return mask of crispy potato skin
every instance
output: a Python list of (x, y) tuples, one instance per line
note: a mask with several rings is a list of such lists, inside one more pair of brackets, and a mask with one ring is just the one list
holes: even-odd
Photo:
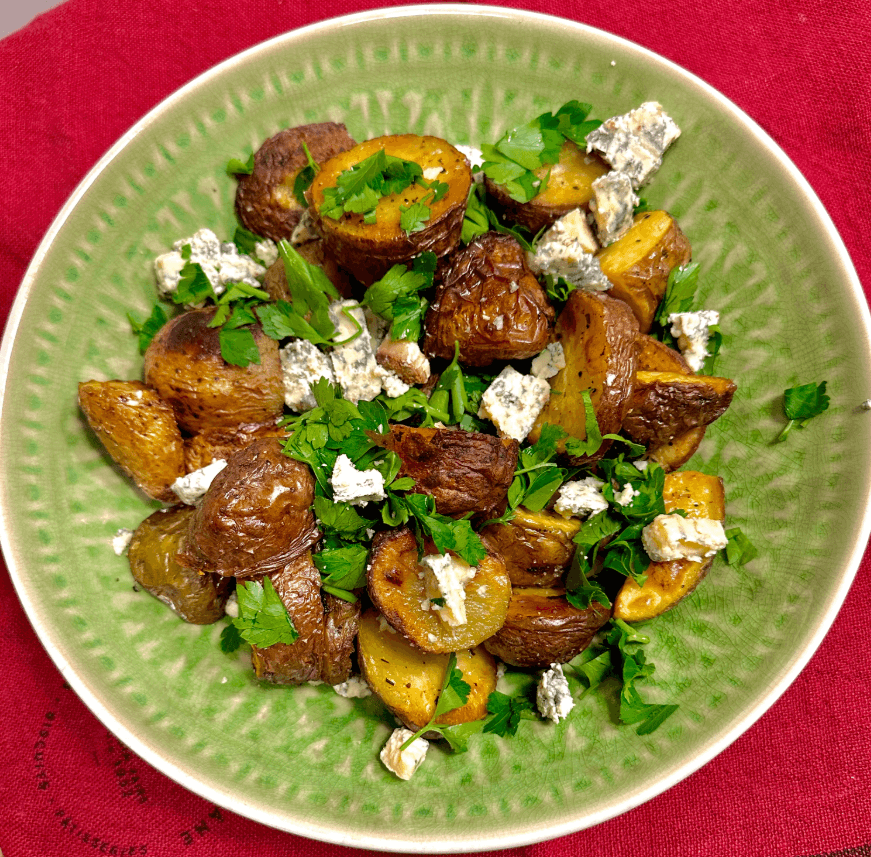
[(688, 462), (698, 449), (706, 433), (706, 426), (702, 426), (691, 429), (677, 435), (672, 439), (658, 445), (652, 445), (649, 449), (646, 457), (662, 466), (666, 473), (674, 471)]
[[(624, 302), (605, 296), (575, 289), (571, 294), (557, 321), (555, 337), (563, 346), (567, 366), (549, 381), (554, 394), (538, 418), (529, 436), (530, 443), (537, 441), (544, 423), (557, 424), (571, 436), (582, 439), (586, 437), (585, 413), (580, 396), (585, 389), (589, 391), (601, 433), (605, 434), (619, 431), (628, 409), (635, 382), (637, 359), (635, 341), (638, 330), (637, 321)], [(581, 465), (602, 456), (611, 442), (605, 441), (596, 456), (571, 458), (572, 464)]]
[(233, 454), (259, 437), (274, 437), (282, 439), (288, 436), (285, 430), (272, 423), (257, 425), (245, 425), (235, 429), (209, 429), (184, 440), (185, 469), (188, 473), (206, 466), (216, 460), (221, 459), (227, 460)]
[(579, 610), (571, 605), (564, 596), (555, 590), (514, 588), (506, 619), (501, 629), (484, 643), (486, 649), (504, 662), (518, 667), (543, 669), (554, 663), (564, 663), (575, 657), (587, 647), (595, 634), (609, 619), (611, 611), (595, 601), (587, 610)]
[[(359, 281), (367, 286), (384, 275), (393, 264), (406, 263), (423, 251), (430, 251), (441, 257), (453, 250), (459, 243), (466, 202), (472, 179), (468, 161), (458, 150), (440, 138), (407, 134), (381, 137), (366, 141), (324, 163), (309, 189), (308, 197), (315, 226), (324, 238), (325, 251), (330, 254)], [(420, 164), (425, 169), (438, 166), (445, 170), (437, 179), (448, 184), (449, 190), (442, 199), (431, 205), (431, 216), (421, 231), (406, 233), (400, 226), (400, 206), (407, 206), (421, 199), (430, 191), (416, 184), (397, 194), (390, 194), (379, 201), (376, 211), (377, 223), (366, 224), (361, 214), (346, 213), (338, 220), (322, 216), (320, 212), (325, 189), (336, 186), (339, 175), (381, 149), (391, 155)]]
[(180, 556), (181, 563), (198, 568), (208, 568), (224, 576), (253, 577), (282, 569), (296, 557), (306, 552), (320, 536), (311, 509), (314, 493), (314, 478), (307, 466), (284, 455), (276, 438), (259, 438), (229, 457), (224, 469), (215, 478), (192, 518), (186, 547)]
[[(370, 609), (360, 619), (358, 657), (362, 674), (370, 687), (392, 713), (414, 732), (423, 728), (433, 715), (449, 661), (449, 654), (426, 654), (410, 644), (384, 620), (376, 610)], [(436, 724), (451, 725), (481, 719), (487, 714), (487, 699), (496, 686), (496, 666), (492, 656), (481, 647), (471, 650), (463, 649), (457, 652), (457, 665), (471, 689), (466, 705), (438, 717)]]
[(485, 178), (487, 192), (501, 209), (506, 219), (526, 227), (534, 234), (576, 208), (587, 209), (593, 196), (592, 182), (609, 171), (610, 167), (595, 153), (587, 153), (573, 142), (566, 140), (561, 149), (558, 163), (540, 168), (534, 172), (540, 180), (550, 173), (546, 189), (527, 203), (519, 203), (512, 199), (505, 189), (489, 179)]
[[(698, 562), (678, 560), (666, 562), (652, 562), (646, 571), (647, 579), (641, 588), (630, 577), (624, 582), (614, 602), (614, 617), (629, 622), (641, 622), (655, 617), (672, 608), (695, 589), (711, 568), (714, 557)], [(725, 494), (722, 478), (693, 471), (667, 473), (663, 493), (665, 508), (667, 513), (680, 509), (686, 512), (688, 518), (710, 518), (725, 522)]]
[(202, 573), (179, 565), (176, 556), (187, 533), (194, 508), (187, 506), (176, 506), (171, 508), (158, 510), (143, 521), (136, 530), (130, 543), (128, 555), (132, 576), (141, 587), (166, 604), (185, 621), (194, 624), (212, 624), (224, 616), (226, 600), (233, 589), (231, 581), (208, 572)]
[(360, 602), (351, 603), (327, 593), (321, 593), (324, 606), (324, 646), (321, 656), (320, 679), (328, 685), (339, 684), (347, 680), (352, 670), (352, 658), (358, 633), (360, 614)]
[(435, 298), (426, 315), (423, 350), (429, 356), (451, 359), (459, 341), (461, 362), (471, 366), (487, 366), (497, 360), (523, 359), (537, 355), (548, 343), (555, 315), (543, 289), (528, 266), (525, 252), (513, 237), (489, 231), (451, 257), (451, 265), (437, 289)]
[(177, 498), (170, 488), (175, 479), (184, 475), (184, 458), (181, 434), (171, 407), (161, 399), (158, 393), (141, 382), (113, 380), (103, 382), (94, 380), (80, 383), (78, 389), (79, 404), (91, 427), (112, 458), (148, 496), (164, 502), (176, 502)]
[(434, 498), (438, 513), (457, 517), (468, 512), (487, 514), (504, 502), (516, 468), (519, 445), (515, 440), (459, 430), (392, 425), (388, 434), (377, 438), (377, 442), (398, 455), (403, 462), (399, 477), (407, 476), (417, 480), (413, 492), (426, 494)]
[(637, 442), (661, 446), (690, 430), (706, 426), (720, 417), (730, 405), (736, 386), (730, 379), (665, 372), (638, 372), (628, 411), (623, 421), (623, 428), (627, 435)]
[[(325, 252), (323, 242), (320, 238), (299, 245), (294, 248), (306, 261), (323, 269), (325, 273), (343, 298), (353, 298), (353, 285), (349, 276), (338, 264), (333, 257)], [(264, 278), (263, 287), (273, 301), (283, 300), (291, 303), (292, 298), (287, 281), (283, 260), (280, 258), (268, 268)]]
[(425, 609), (421, 605), (426, 597), (424, 580), (418, 576), (423, 569), (419, 566), (416, 538), (408, 528), (381, 532), (373, 540), (368, 572), (368, 589), (371, 600), (390, 624), (410, 642), (422, 651), (439, 654), (448, 653), (474, 647), (497, 631), (504, 621), (510, 595), (510, 582), (501, 558), (492, 552), (482, 560), (475, 576), (465, 587), (467, 621), (464, 625), (452, 626), (442, 621), (437, 612)]
[(167, 322), (158, 332), (146, 350), (144, 364), (145, 380), (172, 409), (181, 428), (192, 434), (213, 428), (235, 428), (247, 424), (273, 421), (284, 412), (284, 392), (277, 342), (267, 337), (257, 324), (251, 326), (260, 357), (260, 363), (242, 367), (226, 363), (220, 354), (219, 329), (207, 327), (216, 310), (207, 308), (187, 312)]
[(626, 301), (638, 320), (640, 331), (646, 334), (650, 329), (658, 306), (665, 294), (671, 269), (688, 264), (691, 258), (691, 248), (688, 240), (674, 219), (665, 211), (651, 211), (636, 214), (633, 225), (627, 233), (599, 253), (598, 258), (604, 274), (612, 282), (611, 297)]
[(290, 237), (304, 210), (292, 192), (297, 174), (308, 164), (302, 143), (307, 145), (315, 162), (321, 163), (356, 145), (343, 124), (328, 122), (300, 126), (283, 130), (265, 141), (255, 155), (253, 172), (249, 175), (239, 175), (235, 204), (237, 215), (244, 226), (257, 235), (277, 240)]

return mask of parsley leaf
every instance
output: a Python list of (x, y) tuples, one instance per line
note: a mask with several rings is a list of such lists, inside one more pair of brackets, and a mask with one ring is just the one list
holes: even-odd
[(381, 317), (392, 322), (390, 335), (393, 340), (407, 339), (416, 342), (420, 336), (423, 318), (428, 307), (428, 301), (418, 294), (432, 286), (437, 257), (431, 251), (425, 251), (413, 260), (410, 269), (401, 264), (393, 265), (384, 276), (369, 287), (360, 302)]
[(256, 258), (256, 244), (262, 242), (264, 239), (242, 226), (237, 225), (232, 239), (240, 253)]
[(297, 633), (283, 603), (274, 588), (270, 578), (265, 576), (262, 584), (256, 581), (246, 581), (236, 589), (239, 606), (239, 615), (232, 623), (238, 631), (241, 638), (251, 644), (262, 648), (266, 648), (277, 643), (293, 644), (299, 638)]
[(419, 737), (428, 731), (433, 730), (441, 732), (443, 727), (435, 725), (434, 721), (440, 716), (462, 707), (467, 703), (471, 687), (464, 679), (463, 673), (457, 666), (456, 654), (451, 652), (448, 662), (444, 679), (433, 714), (428, 723), (403, 743), (399, 751), (405, 750), (409, 746)]
[(167, 321), (167, 316), (161, 305), (155, 304), (149, 317), (144, 322), (139, 322), (128, 312), (127, 317), (131, 325), (133, 333), (138, 336), (138, 345), (140, 354), (144, 354), (148, 346), (156, 334)]
[(412, 203), (407, 206), (400, 206), (400, 228), (407, 233), (411, 233), (421, 231), (431, 216), (431, 210), (424, 200), (425, 198)]
[(691, 311), (698, 283), (699, 263), (691, 263), (685, 266), (675, 268), (669, 273), (666, 291), (665, 295), (659, 306), (654, 320), (666, 331), (669, 324), (669, 318), (670, 314)]
[(529, 699), (522, 695), (511, 697), (498, 691), (492, 691), (488, 698), (487, 710), (492, 716), (487, 720), (483, 728), (483, 732), (495, 734), (502, 737), (512, 737), (516, 735), (520, 720), (524, 718), (524, 713), (533, 713), (533, 705)]
[(219, 343), (222, 357), (226, 363), (244, 367), (253, 364), (261, 364), (260, 354), (252, 332), (247, 329), (224, 327), (219, 332)]
[(222, 631), (219, 638), (219, 645), (222, 652), (229, 654), (238, 650), (242, 645), (244, 641), (236, 625), (231, 621)]
[(312, 559), (322, 576), (322, 589), (345, 600), (352, 601), (358, 600), (350, 591), (366, 586), (366, 572), (368, 549), (361, 544), (347, 544), (340, 547), (331, 548), (325, 547), (312, 555)]
[(375, 522), (359, 514), (356, 508), (350, 504), (330, 500), (323, 496), (314, 496), (314, 510), (320, 527), (326, 535), (336, 535), (345, 540), (361, 540), (365, 538), (365, 531), (373, 526)]
[(226, 173), (231, 176), (238, 175), (249, 175), (253, 173), (254, 163), (254, 153), (252, 151), (245, 162), (237, 158), (232, 158), (228, 160), (226, 167)]
[(729, 565), (734, 566), (742, 566), (754, 559), (758, 555), (758, 551), (741, 529), (736, 527), (728, 529), (724, 532), (728, 540), (726, 551), (726, 560)]
[(465, 244), (469, 244), (472, 240), (489, 231), (489, 211), (484, 198), (485, 191), (482, 183), (473, 183), (469, 193), (462, 226), (461, 241)]
[(829, 408), (830, 399), (826, 392), (827, 381), (819, 384), (812, 383), (789, 388), (784, 391), (783, 411), (789, 421), (774, 442), (783, 442), (794, 427), (804, 428), (810, 419), (821, 414)]
[(305, 196), (305, 191), (307, 191), (320, 167), (314, 160), (306, 143), (302, 142), (302, 147), (307, 159), (307, 165), (300, 170), (294, 181), (293, 190), (294, 196), (303, 208), (308, 208), (308, 202)]
[(180, 278), (176, 291), (170, 294), (173, 302), (177, 304), (195, 305), (200, 304), (207, 299), (215, 299), (215, 294), (208, 278), (200, 264), (188, 261), (182, 269)]

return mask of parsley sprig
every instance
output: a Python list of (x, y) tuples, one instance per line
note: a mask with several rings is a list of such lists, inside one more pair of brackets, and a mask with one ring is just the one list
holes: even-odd
[(299, 636), (283, 603), (274, 588), (270, 578), (265, 576), (262, 583), (251, 580), (237, 585), (236, 590), (240, 614), (221, 633), (221, 649), (228, 653), (237, 650), (243, 641), (260, 648), (266, 648), (277, 643), (293, 644)]
[(399, 751), (403, 751), (422, 735), (429, 731), (437, 731), (450, 739), (444, 731), (447, 727), (436, 725), (435, 720), (439, 717), (463, 706), (467, 703), (471, 688), (469, 684), (464, 680), (463, 673), (457, 666), (456, 654), (451, 653), (448, 662), (444, 680), (432, 715), (428, 723), (403, 743)]
[(307, 160), (307, 165), (299, 171), (294, 181), (293, 190), (294, 196), (303, 208), (308, 208), (308, 202), (305, 195), (320, 167), (314, 160), (306, 143), (302, 142), (302, 147)]
[(811, 418), (818, 416), (827, 410), (831, 401), (826, 392), (826, 381), (817, 384), (811, 383), (790, 388), (784, 390), (783, 410), (788, 422), (774, 442), (783, 442), (794, 427), (805, 428)]
[(140, 354), (144, 354), (149, 344), (160, 329), (167, 321), (167, 315), (163, 308), (160, 304), (155, 304), (148, 318), (141, 322), (137, 321), (130, 312), (127, 316), (134, 334), (138, 336), (138, 344)]
[(432, 287), (437, 258), (433, 252), (425, 251), (414, 259), (410, 267), (400, 264), (392, 266), (384, 276), (368, 288), (360, 303), (369, 307), (374, 313), (391, 322), (390, 337), (394, 340), (408, 340), (417, 342), (421, 334), (423, 317), (429, 305), (428, 301), (419, 293)]

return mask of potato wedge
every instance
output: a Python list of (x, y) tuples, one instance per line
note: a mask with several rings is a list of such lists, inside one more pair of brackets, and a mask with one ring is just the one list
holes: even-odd
[(489, 179), (485, 178), (485, 185), (488, 193), (496, 202), (507, 220), (525, 226), (534, 234), (576, 208), (587, 208), (593, 196), (592, 182), (609, 171), (611, 167), (595, 153), (587, 153), (573, 142), (566, 140), (561, 147), (558, 164), (545, 166), (535, 171), (537, 177), (542, 180), (549, 174), (546, 189), (527, 203), (519, 203), (511, 198), (506, 190)]
[(401, 425), (392, 425), (389, 434), (376, 438), (376, 442), (398, 454), (403, 463), (399, 476), (415, 478), (416, 483), (413, 491), (434, 497), (437, 513), (456, 516), (471, 512), (487, 515), (503, 502), (513, 478), (518, 456), (518, 443), (512, 439), (459, 430), (431, 428), (417, 428)]
[(560, 578), (573, 557), (575, 548), (572, 539), (581, 526), (578, 518), (567, 518), (547, 510), (533, 512), (521, 506), (517, 508), (514, 519), (504, 524), (491, 524), (481, 532), (482, 537), (495, 547), (503, 559), (513, 586), (549, 586)]
[(669, 274), (673, 268), (688, 264), (691, 257), (690, 243), (674, 219), (665, 211), (647, 211), (635, 216), (633, 225), (628, 232), (597, 255), (603, 272), (612, 284), (610, 295), (627, 303), (638, 320), (640, 331), (645, 334), (649, 331), (658, 306), (665, 293)]
[[(381, 137), (366, 141), (324, 163), (309, 189), (310, 211), (316, 228), (322, 234), (326, 253), (330, 254), (359, 281), (367, 286), (384, 275), (393, 264), (406, 263), (423, 251), (432, 251), (439, 257), (446, 255), (459, 244), (466, 202), (472, 179), (468, 161), (458, 150), (440, 138), (407, 134)], [(338, 176), (381, 149), (389, 155), (419, 164), (427, 175), (448, 185), (448, 192), (439, 201), (430, 204), (430, 216), (419, 231), (408, 232), (399, 225), (402, 209), (420, 201), (431, 192), (416, 183), (402, 191), (381, 198), (376, 207), (376, 222), (366, 224), (363, 215), (345, 212), (338, 220), (321, 215), (325, 189), (337, 186)]]
[[(652, 562), (646, 571), (647, 577), (644, 586), (640, 588), (630, 577), (624, 582), (614, 602), (613, 617), (629, 622), (639, 622), (655, 617), (672, 608), (695, 588), (708, 572), (715, 558), (711, 557), (698, 562), (687, 560), (677, 560), (666, 562)], [(709, 518), (723, 522), (725, 518), (725, 497), (722, 478), (694, 471), (680, 471), (666, 474), (663, 496), (667, 513), (679, 509), (684, 510), (689, 518)]]
[(164, 502), (178, 502), (170, 487), (174, 481), (185, 473), (182, 437), (172, 409), (156, 391), (137, 381), (91, 381), (80, 383), (78, 389), (79, 404), (89, 424), (112, 458), (148, 496)]
[(544, 290), (529, 267), (525, 251), (513, 237), (488, 231), (451, 257), (449, 269), (438, 286), (435, 298), (426, 315), (423, 350), (430, 357), (454, 358), (455, 343), (459, 343), (459, 360), (470, 366), (487, 366), (497, 360), (512, 360), (533, 357), (542, 351), (548, 343), (555, 315)]
[(158, 332), (146, 350), (144, 361), (145, 380), (172, 409), (181, 428), (190, 433), (196, 433), (210, 428), (233, 429), (245, 424), (274, 422), (284, 411), (284, 390), (277, 342), (267, 337), (257, 324), (250, 327), (258, 349), (260, 362), (243, 367), (226, 363), (221, 354), (219, 329), (207, 326), (215, 314), (214, 307), (186, 312), (168, 321)]
[(543, 669), (554, 663), (564, 663), (575, 657), (589, 645), (594, 635), (610, 619), (610, 610), (595, 601), (587, 610), (579, 610), (571, 605), (566, 598), (563, 590), (540, 588), (514, 588), (505, 622), (498, 632), (483, 643), (486, 649), (504, 662), (518, 667)]
[(676, 435), (673, 439), (661, 444), (651, 446), (647, 453), (646, 458), (659, 464), (668, 473), (676, 470), (688, 462), (697, 451), (706, 432), (706, 426), (701, 426)]
[(236, 429), (209, 429), (184, 440), (185, 469), (187, 473), (204, 467), (218, 459), (226, 459), (258, 438), (267, 437), (286, 438), (288, 432), (272, 423), (257, 425), (244, 425)]
[(208, 572), (202, 573), (179, 565), (176, 556), (187, 533), (194, 508), (189, 506), (176, 506), (171, 508), (158, 510), (143, 521), (135, 531), (128, 550), (128, 557), (133, 578), (141, 587), (166, 604), (185, 621), (194, 624), (211, 624), (223, 617), (227, 600), (233, 588), (232, 581)]
[(351, 148), (356, 144), (344, 125), (330, 122), (324, 122), (284, 129), (264, 142), (254, 156), (254, 164), (252, 174), (239, 176), (235, 204), (237, 215), (244, 226), (257, 235), (276, 240), (289, 239), (304, 210), (294, 194), (294, 184), (299, 172), (309, 163), (302, 144), (307, 146), (315, 162), (320, 164), (338, 154)]
[[(586, 389), (589, 393), (602, 435), (619, 431), (628, 408), (634, 385), (637, 361), (635, 341), (638, 330), (637, 321), (624, 302), (605, 296), (574, 290), (557, 321), (555, 337), (563, 346), (566, 364), (549, 382), (553, 393), (547, 405), (540, 414), (529, 436), (530, 443), (537, 440), (544, 423), (557, 424), (571, 436), (581, 439), (586, 437), (585, 412), (579, 395)], [(588, 462), (587, 457), (571, 461), (578, 465)], [(607, 440), (600, 449), (600, 456), (607, 450)], [(560, 449), (564, 452), (565, 446), (562, 441)]]
[(691, 368), (680, 352), (653, 338), (647, 334), (639, 333), (636, 342), (638, 357), (637, 371), (668, 372), (690, 375), (694, 374)]
[[(413, 731), (423, 728), (432, 718), (448, 665), (450, 654), (425, 653), (415, 647), (389, 625), (376, 610), (370, 609), (361, 617), (358, 638), (358, 659), (363, 676), (373, 691), (391, 712)], [(457, 664), (470, 688), (469, 698), (463, 707), (439, 716), (435, 722), (441, 725), (453, 725), (483, 718), (487, 713), (487, 699), (496, 686), (497, 678), (495, 661), (481, 646), (472, 650), (462, 649), (456, 653)]]
[(504, 621), (511, 592), (511, 585), (502, 560), (497, 554), (490, 554), (482, 560), (475, 575), (465, 586), (465, 605), (467, 620), (465, 624), (453, 626), (443, 621), (438, 612), (424, 607), (427, 596), (415, 536), (408, 528), (379, 533), (373, 541), (368, 570), (368, 590), (371, 600), (391, 625), (413, 644), (423, 651), (431, 653), (447, 653), (475, 647), (496, 632)]
[(670, 372), (639, 372), (636, 377), (634, 390), (630, 398), (630, 406), (623, 420), (623, 431), (636, 442), (660, 446), (692, 429), (707, 426), (721, 416), (730, 404), (737, 386), (729, 379), (709, 376), (687, 375)]

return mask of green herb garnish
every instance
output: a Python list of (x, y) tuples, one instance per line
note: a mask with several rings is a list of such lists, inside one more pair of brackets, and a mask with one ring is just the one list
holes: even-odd
[(826, 411), (830, 403), (830, 399), (826, 392), (827, 381), (816, 384), (812, 383), (789, 388), (784, 391), (783, 411), (789, 421), (774, 442), (783, 442), (794, 427), (804, 428), (810, 420)]
[(725, 534), (728, 541), (726, 548), (726, 561), (731, 566), (742, 566), (754, 559), (758, 555), (758, 551), (741, 529), (736, 527), (725, 530)]
[(305, 195), (320, 167), (314, 160), (308, 147), (304, 141), (302, 147), (307, 159), (307, 165), (300, 170), (294, 181), (293, 192), (296, 199), (303, 208), (308, 208), (308, 202)]
[(448, 662), (445, 676), (433, 714), (428, 723), (403, 743), (400, 752), (405, 750), (409, 746), (419, 737), (429, 731), (436, 731), (442, 733), (443, 727), (435, 725), (434, 721), (442, 715), (462, 707), (467, 703), (471, 687), (463, 678), (463, 673), (457, 666), (456, 654), (451, 653)]
[(131, 325), (133, 333), (138, 336), (138, 344), (140, 354), (144, 354), (148, 346), (156, 334), (167, 321), (167, 316), (161, 305), (155, 303), (149, 316), (144, 322), (139, 322), (128, 312), (127, 317)]
[(233, 651), (232, 644), (242, 640), (260, 648), (266, 648), (277, 643), (293, 644), (299, 637), (283, 603), (274, 588), (270, 578), (265, 576), (262, 584), (256, 581), (246, 581), (237, 585), (236, 590), (239, 607), (239, 616), (232, 620), (231, 627), (235, 627), (235, 632), (225, 629), (221, 636), (221, 648), (225, 651)]
[(252, 151), (245, 162), (237, 158), (232, 158), (228, 160), (226, 167), (226, 172), (229, 176), (240, 175), (249, 175), (253, 173), (254, 163), (254, 153)]

